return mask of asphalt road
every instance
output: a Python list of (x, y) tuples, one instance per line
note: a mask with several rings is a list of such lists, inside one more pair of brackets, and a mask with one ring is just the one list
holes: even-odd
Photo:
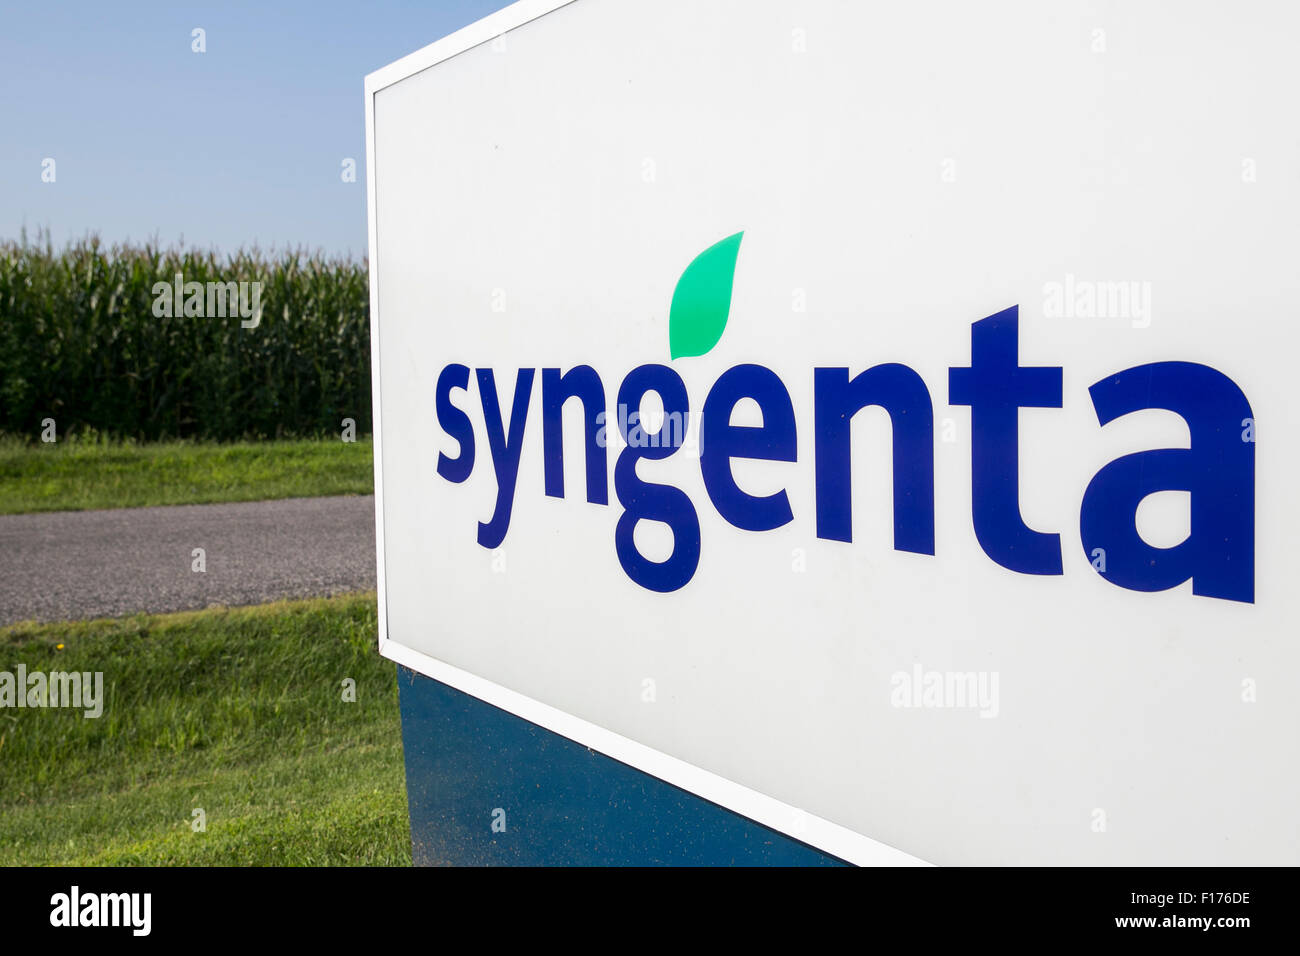
[[(260, 603), (280, 599), (324, 596), (375, 587), (374, 497), (346, 496), (238, 503), (0, 516), (0, 626), (28, 619), (51, 621)], [(196, 548), (202, 548), (205, 571), (194, 570)]]

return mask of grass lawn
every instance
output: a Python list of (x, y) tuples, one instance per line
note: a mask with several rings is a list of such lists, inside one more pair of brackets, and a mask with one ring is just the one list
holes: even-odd
[[(92, 719), (73, 709), (0, 708), (0, 864), (156, 865), (409, 865), (411, 860), (395, 668), (375, 651), (376, 604), (372, 594), (241, 608), (57, 624), (19, 625), (0, 630), (0, 672), (103, 671), (103, 715)], [(355, 703), (342, 700), (344, 679), (355, 680)], [(206, 831), (193, 830), (195, 808), (206, 814)]]
[(370, 494), (373, 490), (372, 447), (369, 437), (346, 443), (336, 439), (211, 443), (181, 442), (140, 443), (61, 439), (53, 444), (28, 443), (13, 439), (0, 440), (0, 514), (239, 501), (346, 494)]

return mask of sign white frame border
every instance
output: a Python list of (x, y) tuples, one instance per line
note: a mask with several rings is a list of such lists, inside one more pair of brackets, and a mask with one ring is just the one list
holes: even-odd
[(401, 644), (388, 635), (385, 582), (382, 428), (380, 348), (380, 298), (377, 277), (377, 230), (374, 101), (379, 91), (564, 6), (576, 0), (520, 0), (364, 77), (365, 104), (366, 165), (372, 377), (372, 419), (376, 525), (378, 617), (378, 648), (382, 656), (599, 752), (807, 844), (854, 864), (876, 866), (924, 866), (929, 864), (909, 854), (630, 739)]

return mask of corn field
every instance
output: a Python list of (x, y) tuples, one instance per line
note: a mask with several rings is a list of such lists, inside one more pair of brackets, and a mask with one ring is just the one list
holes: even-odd
[[(47, 419), (54, 419), (59, 437), (78, 432), (144, 440), (183, 438), (222, 440), (338, 434), (343, 418), (354, 418), (358, 434), (371, 430), (368, 285), (365, 262), (291, 252), (269, 255), (253, 250), (220, 257), (212, 252), (124, 244), (106, 248), (93, 237), (59, 250), (23, 239), (0, 243), (0, 433), (37, 440)], [(245, 283), (260, 292), (260, 318), (244, 319), (236, 309), (212, 309), (212, 293), (184, 304), (177, 298), (160, 308), (161, 283), (172, 285), (179, 274), (185, 283)]]

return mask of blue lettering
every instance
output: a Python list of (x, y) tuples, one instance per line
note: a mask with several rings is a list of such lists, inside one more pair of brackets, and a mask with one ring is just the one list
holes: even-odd
[(586, 495), (588, 503), (608, 505), (607, 450), (599, 439), (601, 416), (606, 410), (605, 392), (599, 376), (591, 366), (581, 365), (561, 376), (559, 368), (543, 368), (542, 373), (542, 398), (545, 494), (551, 497), (564, 498), (563, 434), (563, 406), (571, 398), (577, 397), (583, 406), (585, 443)]
[(868, 369), (849, 381), (848, 368), (818, 368), (814, 369), (815, 467), (817, 536), (824, 539), (852, 542), (851, 418), (861, 409), (873, 405), (882, 406), (889, 415), (893, 432), (893, 479), (894, 549), (929, 555), (935, 554), (933, 409), (930, 395), (922, 379), (912, 368), (899, 364), (885, 364)]
[(1035, 532), (1025, 525), (1019, 509), (1019, 467), (1018, 414), (1021, 407), (1061, 408), (1062, 404), (1062, 367), (1020, 367), (1018, 356), (1018, 307), (1014, 306), (971, 325), (971, 367), (949, 369), (949, 403), (971, 406), (972, 440), (972, 501), (974, 529), (979, 543), (988, 556), (1003, 567), (1025, 574), (1055, 575), (1063, 572), (1059, 535)]
[(485, 422), (498, 488), (494, 512), (490, 522), (478, 524), (478, 542), (483, 548), (493, 549), (499, 546), (505, 538), (510, 520), (524, 432), (534, 373), (534, 369), (519, 369), (517, 378), (507, 440), (492, 369), (477, 369), (477, 377)]
[[(735, 527), (751, 531), (771, 530), (790, 522), (793, 517), (786, 490), (765, 497), (752, 496), (739, 488), (732, 473), (731, 460), (737, 458), (790, 462), (796, 461), (797, 438), (793, 407), (787, 390), (774, 372), (760, 365), (742, 365), (731, 368), (718, 378), (704, 404), (701, 440), (701, 471), (706, 489), (719, 514)], [(761, 426), (737, 426), (729, 423), (736, 403), (748, 396), (760, 406), (763, 420)]]
[[(643, 365), (631, 371), (620, 386), (617, 403), (631, 412), (637, 412), (646, 393), (655, 390), (662, 402), (666, 418), (660, 430), (649, 443), (638, 439), (635, 446), (631, 443), (619, 454), (614, 473), (615, 492), (624, 510), (617, 523), (615, 537), (616, 553), (623, 568), (633, 582), (649, 590), (664, 593), (677, 590), (689, 582), (697, 569), (701, 547), (698, 517), (690, 498), (679, 488), (645, 482), (636, 474), (637, 462), (642, 459), (658, 460), (670, 457), (677, 448), (673, 443), (658, 441), (659, 436), (670, 433), (673, 417), (685, 422), (690, 411), (686, 387), (675, 371), (663, 365)], [(649, 561), (638, 552), (634, 539), (635, 527), (641, 519), (667, 523), (673, 534), (673, 552), (664, 562)], [(626, 419), (620, 415), (619, 426), (625, 439), (630, 441), (630, 413)]]
[[(1191, 578), (1194, 595), (1254, 603), (1254, 441), (1243, 441), (1239, 422), (1254, 417), (1246, 397), (1232, 380), (1208, 366), (1183, 362), (1164, 362), (1134, 367), (1095, 384), (1089, 390), (1101, 426), (1134, 411), (1151, 408), (1173, 411), (1186, 421), (1191, 435), (1190, 448), (1150, 450), (1124, 456), (1104, 466), (1087, 486), (1081, 505), (1080, 528), (1085, 554), (1097, 548), (1105, 550), (1105, 579), (1126, 589), (1149, 592), (1169, 589)], [(1149, 546), (1136, 531), (1136, 510), (1146, 496), (1166, 489), (1191, 493), (1190, 536), (1172, 549)]]
[(472, 472), (475, 454), (475, 440), (471, 422), (467, 414), (451, 402), (450, 391), (455, 388), (468, 390), (469, 370), (465, 365), (450, 364), (441, 371), (436, 388), (436, 408), (439, 424), (450, 437), (457, 441), (459, 447), (457, 457), (453, 458), (439, 452), (437, 472), (448, 481), (459, 483), (465, 481)]

